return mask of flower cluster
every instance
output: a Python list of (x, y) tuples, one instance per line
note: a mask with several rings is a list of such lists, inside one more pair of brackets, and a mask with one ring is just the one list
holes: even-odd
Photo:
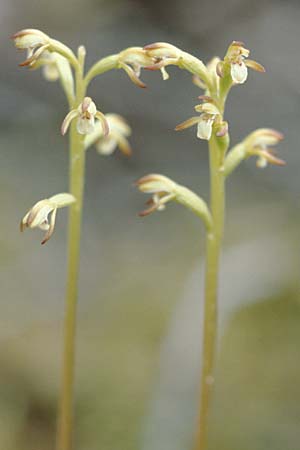
[[(38, 201), (26, 214), (23, 218), (20, 225), (20, 230), (23, 231), (27, 228), (39, 228), (46, 232), (41, 244), (45, 244), (49, 240), (53, 233), (55, 225), (57, 209), (68, 206), (76, 201), (73, 195), (66, 193), (60, 193), (49, 198)], [(49, 223), (48, 215), (51, 215)]]

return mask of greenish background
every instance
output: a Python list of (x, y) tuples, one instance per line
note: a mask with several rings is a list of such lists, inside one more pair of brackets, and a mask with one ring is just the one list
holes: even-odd
[[(84, 44), (88, 51), (87, 63), (130, 46), (142, 45), (156, 41), (169, 41), (207, 61), (215, 54), (222, 56), (231, 40), (243, 40), (252, 51), (251, 56), (266, 66), (266, 75), (250, 72), (247, 83), (234, 89), (229, 99), (227, 112), (233, 144), (257, 127), (273, 127), (283, 132), (286, 138), (280, 146), (280, 156), (289, 163), (285, 168), (256, 169), (254, 160), (249, 160), (233, 175), (228, 184), (227, 216), (221, 278), (219, 351), (215, 397), (211, 415), (210, 450), (300, 450), (300, 394), (299, 219), (300, 190), (299, 113), (299, 30), (300, 10), (298, 1), (244, 0), (208, 1), (78, 0), (0, 0), (1, 69), (0, 74), (0, 200), (1, 204), (0, 271), (1, 301), (0, 328), (0, 448), (7, 450), (49, 450), (54, 448), (57, 395), (59, 391), (66, 249), (66, 210), (59, 213), (54, 237), (45, 247), (39, 246), (39, 232), (18, 233), (19, 220), (29, 207), (39, 199), (67, 190), (68, 155), (66, 138), (60, 137), (59, 128), (66, 111), (66, 103), (58, 85), (44, 82), (40, 72), (31, 72), (17, 66), (23, 56), (16, 52), (8, 37), (18, 30), (29, 27), (38, 28), (73, 47)], [(128, 161), (117, 152), (110, 157), (100, 157), (92, 148), (88, 153), (80, 283), (76, 394), (76, 450), (182, 450), (191, 448), (197, 407), (202, 318), (204, 230), (190, 212), (171, 204), (165, 212), (142, 220), (136, 216), (146, 199), (132, 187), (135, 178), (150, 172), (161, 172), (208, 198), (207, 144), (196, 139), (194, 128), (178, 135), (173, 130), (176, 124), (192, 115), (199, 91), (191, 82), (188, 74), (171, 67), (169, 81), (164, 83), (158, 73), (143, 73), (148, 89), (137, 89), (121, 71), (108, 73), (94, 81), (89, 92), (102, 112), (115, 112), (125, 116), (133, 128), (132, 143), (135, 155)]]

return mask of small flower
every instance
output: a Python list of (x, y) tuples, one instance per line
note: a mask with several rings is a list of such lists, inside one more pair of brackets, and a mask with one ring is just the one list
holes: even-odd
[[(23, 218), (20, 225), (20, 230), (23, 231), (27, 228), (39, 228), (46, 232), (41, 244), (45, 244), (49, 240), (52, 235), (54, 231), (57, 209), (70, 205), (76, 201), (73, 195), (66, 193), (60, 193), (49, 198), (41, 200), (34, 205)], [(50, 223), (48, 217), (51, 213)]]
[(172, 200), (176, 197), (176, 184), (172, 180), (167, 177), (157, 174), (151, 174), (141, 178), (135, 183), (141, 192), (153, 194), (151, 199), (147, 202), (148, 208), (138, 214), (142, 217), (148, 215), (155, 211), (161, 211), (165, 209), (165, 204)]
[(118, 64), (119, 68), (123, 69), (127, 74), (133, 83), (142, 88), (146, 88), (145, 83), (140, 79), (141, 69), (154, 63), (153, 62), (152, 58), (148, 56), (146, 52), (140, 47), (131, 47), (119, 53)]
[(276, 157), (272, 149), (269, 149), (270, 146), (276, 145), (284, 138), (283, 134), (275, 130), (266, 128), (262, 128), (255, 131), (250, 134), (246, 138), (243, 143), (245, 147), (247, 157), (254, 156), (258, 157), (256, 165), (260, 168), (265, 168), (268, 163), (281, 166), (286, 165), (285, 161), (282, 160)]
[(243, 46), (245, 45), (241, 42), (233, 41), (229, 47), (226, 55), (223, 61), (219, 62), (216, 69), (219, 76), (224, 77), (229, 68), (229, 70), (233, 83), (238, 84), (243, 84), (247, 80), (248, 72), (248, 67), (259, 72), (266, 72), (263, 66), (255, 61), (247, 59), (250, 53), (250, 51)]
[(157, 174), (151, 174), (141, 178), (135, 183), (139, 190), (144, 193), (152, 194), (152, 198), (146, 203), (148, 207), (138, 214), (142, 217), (146, 216), (155, 211), (161, 211), (165, 209), (167, 203), (173, 200), (183, 205), (189, 209), (202, 219), (208, 230), (211, 229), (212, 223), (211, 214), (205, 201), (189, 189), (176, 183), (169, 178), (165, 176)]
[(106, 114), (105, 117), (108, 123), (109, 129), (109, 134), (106, 136), (101, 136), (95, 143), (96, 148), (99, 154), (105, 155), (109, 155), (113, 153), (118, 146), (120, 150), (125, 156), (131, 156), (132, 150), (129, 142), (126, 138), (131, 135), (131, 130), (129, 126), (124, 119), (124, 118), (119, 115), (115, 114)]
[(214, 123), (220, 120), (221, 115), (217, 107), (212, 103), (207, 102), (196, 106), (195, 109), (196, 111), (201, 112), (200, 116), (193, 117), (176, 126), (175, 130), (178, 131), (185, 129), (197, 124), (197, 136), (199, 139), (210, 140), (212, 133)]
[(199, 59), (191, 55), (168, 43), (161, 42), (158, 42), (144, 46), (146, 53), (152, 60), (152, 64), (148, 65), (145, 69), (150, 70), (160, 70), (164, 80), (168, 80), (169, 76), (165, 69), (168, 65), (175, 65), (182, 69), (185, 69), (198, 77), (205, 85), (211, 82), (209, 73), (204, 63)]
[(79, 105), (77, 109), (74, 109), (69, 112), (62, 123), (61, 130), (62, 135), (65, 135), (72, 121), (77, 117), (77, 123), (76, 127), (79, 134), (85, 135), (93, 132), (95, 128), (95, 119), (98, 119), (101, 123), (103, 131), (104, 136), (108, 135), (109, 131), (109, 127), (106, 119), (104, 114), (97, 110), (96, 106), (90, 97), (85, 97), (81, 104)]
[(27, 58), (24, 62), (20, 63), (20, 66), (26, 66), (33, 67), (34, 65), (41, 56), (45, 50), (47, 50), (50, 46), (50, 37), (45, 34), (39, 30), (33, 29), (25, 29), (18, 32), (11, 37), (14, 39), (15, 45), (18, 49), (23, 50), (27, 50)]

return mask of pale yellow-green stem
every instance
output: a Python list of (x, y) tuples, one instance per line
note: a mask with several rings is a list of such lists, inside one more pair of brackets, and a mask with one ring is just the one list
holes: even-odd
[[(199, 418), (196, 442), (196, 450), (207, 450), (208, 424), (208, 418), (215, 379), (214, 368), (216, 353), (218, 316), (218, 285), (220, 257), (224, 226), (225, 206), (225, 176), (223, 168), (225, 155), (229, 145), (229, 135), (219, 138), (213, 133), (209, 143), (210, 187), (210, 209), (212, 217), (212, 231), (207, 233), (206, 242), (205, 296), (204, 308), (203, 335), (202, 355), (201, 364), (201, 378), (200, 399)], [(220, 87), (219, 92), (213, 92), (212, 95), (217, 103), (222, 114), (224, 113), (226, 98), (232, 84), (231, 80), (226, 78), (220, 81)]]
[(220, 253), (223, 233), (224, 221), (225, 196), (224, 189), (224, 175), (220, 169), (223, 163), (224, 151), (219, 145), (220, 140), (214, 136), (209, 140), (210, 170), (210, 177), (211, 199), (210, 206), (213, 222), (211, 231), (207, 233), (206, 244), (206, 257), (205, 290), (204, 321), (202, 355), (200, 404), (198, 433), (196, 443), (196, 450), (205, 450), (207, 447), (208, 423), (208, 417), (214, 383), (214, 367), (216, 348), (217, 326), (217, 309), (218, 277)]
[[(80, 247), (82, 212), (84, 189), (85, 165), (84, 136), (77, 133), (75, 120), (71, 123), (70, 136), (70, 172), (69, 191), (76, 199), (76, 203), (71, 206), (69, 215), (68, 256), (68, 267), (66, 293), (66, 299), (64, 329), (64, 344), (61, 397), (57, 439), (57, 450), (72, 450), (73, 425), (74, 383), (76, 316), (78, 289), (79, 261)], [(82, 101), (85, 95), (85, 90), (83, 80), (84, 50), (79, 55), (79, 68), (76, 72), (76, 98), (73, 107), (77, 107)]]

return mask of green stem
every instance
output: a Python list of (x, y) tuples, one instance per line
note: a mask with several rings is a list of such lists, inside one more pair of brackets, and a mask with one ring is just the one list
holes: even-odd
[[(62, 385), (57, 444), (57, 450), (72, 450), (73, 421), (74, 385), (75, 342), (76, 326), (76, 315), (78, 291), (78, 282), (81, 230), (82, 212), (84, 189), (85, 165), (84, 136), (79, 135), (76, 129), (76, 123), (73, 121), (70, 132), (70, 172), (69, 191), (76, 199), (76, 203), (70, 207), (69, 222), (68, 251), (68, 266), (66, 296), (66, 304), (64, 326), (64, 344)], [(76, 107), (82, 102), (85, 92), (82, 79), (83, 65), (83, 56), (81, 67), (77, 72), (76, 77), (76, 100), (74, 104)]]
[(224, 184), (224, 176), (220, 169), (223, 163), (224, 153), (220, 147), (218, 138), (212, 137), (209, 143), (210, 163), (211, 191), (211, 212), (213, 220), (212, 231), (207, 234), (206, 249), (205, 299), (204, 314), (203, 346), (202, 351), (201, 385), (200, 404), (200, 411), (196, 449), (203, 450), (207, 449), (208, 421), (208, 417), (211, 400), (215, 378), (214, 371), (214, 367), (216, 348), (217, 326), (217, 308), (218, 278), (220, 253), (223, 234), (225, 201)]

